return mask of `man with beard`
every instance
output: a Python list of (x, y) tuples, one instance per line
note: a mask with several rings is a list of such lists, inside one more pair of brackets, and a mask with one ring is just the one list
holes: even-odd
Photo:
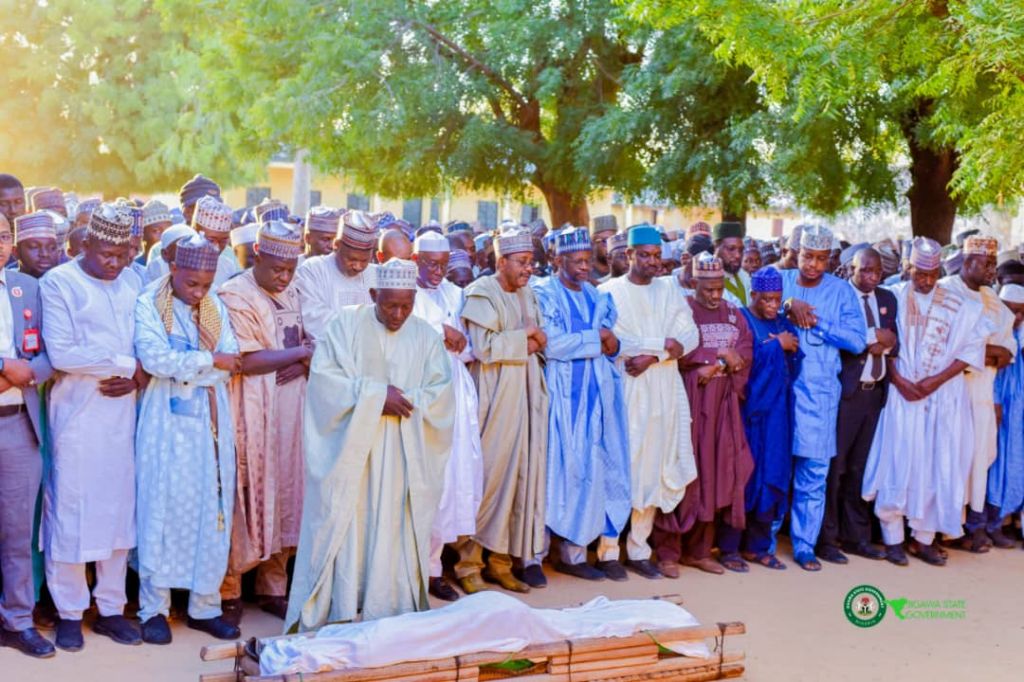
[(593, 261), (590, 274), (591, 283), (595, 285), (602, 283), (613, 277), (609, 254), (609, 241), (617, 232), (617, 218), (613, 215), (603, 215), (593, 218), (590, 234), (590, 239), (593, 246)]
[(724, 283), (726, 300), (741, 308), (746, 306), (749, 300), (750, 276), (742, 267), (744, 248), (743, 241), (745, 234), (745, 227), (739, 222), (722, 222), (715, 225), (712, 231), (712, 236), (715, 250), (714, 254), (721, 260), (725, 273)]
[(608, 240), (609, 258), (609, 279), (623, 276), (629, 271), (629, 260), (627, 254), (627, 232), (613, 234)]

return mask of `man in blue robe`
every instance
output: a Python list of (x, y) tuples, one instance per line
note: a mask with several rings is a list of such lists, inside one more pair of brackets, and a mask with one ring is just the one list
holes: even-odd
[(227, 389), (230, 376), (242, 369), (239, 348), (222, 301), (210, 293), (220, 257), (216, 247), (203, 237), (197, 236), (179, 242), (171, 272), (146, 289), (136, 303), (135, 349), (144, 370), (152, 376), (141, 400), (136, 443), (139, 609), (143, 641), (154, 644), (169, 644), (172, 636), (167, 621), (173, 588), (190, 590), (187, 626), (221, 639), (236, 639), (241, 631), (222, 617), (220, 588), (227, 570), (235, 485), (234, 425)]
[(1024, 507), (1024, 331), (1021, 326), (1024, 321), (1024, 286), (1016, 284), (1006, 284), (1000, 289), (999, 297), (1014, 314), (1014, 332), (1018, 345), (1018, 355), (1017, 360), (999, 371), (996, 377), (994, 391), (995, 403), (1001, 415), (998, 428), (997, 457), (988, 471), (986, 506), (986, 532), (997, 548), (1012, 548), (1016, 543), (1001, 530), (1007, 516), (1020, 513)]
[[(619, 561), (618, 537), (631, 513), (630, 466), (626, 418), (621, 376), (614, 364), (620, 344), (611, 330), (618, 316), (610, 294), (599, 292), (589, 283), (592, 249), (589, 233), (581, 227), (561, 232), (556, 239), (557, 273), (534, 286), (543, 317), (543, 329), (548, 339), (545, 374), (550, 395), (547, 470), (547, 527), (561, 538), (561, 561), (556, 564), (557, 571), (589, 580), (626, 580), (625, 570)], [(587, 545), (599, 537), (596, 568), (586, 563)]]
[(794, 469), (791, 532), (794, 559), (804, 570), (817, 571), (822, 567), (815, 557), (815, 548), (825, 512), (825, 496), (829, 463), (836, 453), (836, 421), (841, 393), (841, 384), (838, 377), (841, 367), (840, 350), (860, 355), (866, 346), (866, 322), (855, 293), (848, 283), (827, 273), (832, 249), (832, 232), (822, 226), (803, 226), (796, 269), (782, 271), (784, 308), (790, 321), (798, 328), (798, 338), (805, 357), (795, 385), (795, 426), (793, 447)]
[(745, 432), (754, 462), (754, 470), (748, 482), (745, 494), (747, 525), (743, 540), (743, 559), (774, 569), (785, 569), (786, 565), (775, 556), (775, 536), (786, 508), (792, 471), (792, 450), (794, 423), (794, 384), (799, 374), (803, 357), (795, 328), (788, 320), (778, 315), (782, 302), (783, 281), (780, 271), (772, 267), (764, 267), (752, 276), (750, 307), (742, 309), (753, 337), (753, 359), (742, 410)]

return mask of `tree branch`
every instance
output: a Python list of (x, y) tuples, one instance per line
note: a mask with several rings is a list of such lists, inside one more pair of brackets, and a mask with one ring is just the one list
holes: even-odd
[(520, 106), (525, 107), (529, 104), (526, 97), (521, 93), (507, 80), (498, 73), (444, 35), (434, 27), (418, 20), (412, 22), (426, 32), (434, 42), (465, 63), (469, 71), (479, 71), (492, 83), (507, 92)]

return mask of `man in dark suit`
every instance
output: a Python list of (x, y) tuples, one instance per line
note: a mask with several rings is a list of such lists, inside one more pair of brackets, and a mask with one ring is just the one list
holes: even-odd
[[(0, 268), (0, 538), (0, 569), (3, 575), (3, 593), (0, 604), (0, 643), (36, 657), (49, 657), (55, 653), (53, 644), (41, 636), (33, 626), (34, 590), (31, 549), (36, 501), (41, 482), (42, 464), (39, 448), (42, 438), (38, 386), (47, 380), (53, 371), (43, 347), (41, 335), (41, 300), (35, 278), (13, 270)], [(13, 246), (13, 235), (5, 221), (0, 221), (0, 262), (5, 262)]]
[(871, 544), (871, 506), (860, 497), (867, 458), (882, 409), (886, 401), (889, 383), (885, 358), (895, 356), (898, 350), (896, 298), (889, 290), (877, 288), (881, 278), (881, 257), (873, 248), (867, 247), (857, 252), (853, 259), (853, 273), (850, 280), (864, 313), (867, 329), (867, 348), (860, 354), (841, 352), (842, 365), (840, 376), (842, 392), (837, 421), (837, 453), (830, 463), (826, 492), (826, 510), (816, 552), (820, 559), (843, 565), (849, 561), (843, 551), (876, 560), (888, 558), (885, 551)]

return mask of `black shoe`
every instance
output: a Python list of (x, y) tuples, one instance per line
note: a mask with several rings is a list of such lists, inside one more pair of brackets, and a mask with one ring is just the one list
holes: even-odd
[(536, 564), (531, 564), (520, 570), (513, 570), (513, 575), (532, 588), (545, 588), (547, 585), (547, 580), (540, 565)]
[(140, 634), (136, 627), (122, 615), (115, 615), (111, 616), (98, 616), (92, 627), (93, 631), (98, 634), (107, 636), (117, 643), (127, 645), (138, 645), (142, 643)]
[(172, 637), (170, 629), (166, 619), (162, 614), (157, 614), (141, 624), (141, 636), (143, 641), (150, 644), (159, 645), (166, 645), (171, 643)]
[(915, 539), (911, 539), (908, 549), (908, 553), (931, 565), (940, 567), (946, 565), (946, 558), (942, 556), (934, 545), (925, 545)]
[(563, 562), (557, 562), (554, 569), (558, 572), (576, 577), (584, 580), (593, 581), (600, 581), (605, 579), (606, 575), (600, 570), (584, 562), (576, 564), (567, 564)]
[(192, 629), (198, 630), (206, 633), (218, 639), (227, 640), (233, 640), (239, 638), (240, 634), (239, 628), (228, 623), (220, 616), (207, 619), (195, 619), (190, 616), (187, 619), (187, 626)]
[(242, 600), (241, 598), (222, 600), (221, 606), (222, 612), (222, 619), (226, 622), (235, 627), (239, 626), (242, 619), (244, 609)]
[(56, 653), (53, 643), (41, 636), (35, 628), (29, 628), (19, 631), (1, 630), (0, 635), (0, 645), (14, 648), (29, 656), (40, 658), (46, 658), (53, 657)]
[(442, 601), (453, 602), (459, 600), (459, 595), (455, 589), (442, 577), (430, 577), (428, 584), (428, 593)]
[(891, 545), (885, 545), (885, 559), (891, 563), (898, 566), (904, 567), (909, 565), (909, 562), (904, 550), (902, 544), (895, 544)]
[(56, 634), (55, 643), (56, 647), (66, 651), (73, 652), (80, 651), (84, 646), (84, 641), (82, 633), (82, 620), (69, 620), (59, 619), (56, 626)]
[(816, 551), (816, 555), (821, 559), (830, 563), (843, 565), (848, 564), (848, 557), (837, 547), (833, 545), (823, 545)]
[(288, 601), (286, 597), (282, 596), (264, 596), (259, 599), (259, 605), (261, 610), (274, 616), (282, 620), (286, 619), (288, 605)]
[(845, 544), (844, 549), (847, 553), (852, 554), (873, 560), (883, 560), (887, 557), (885, 551), (867, 542), (860, 542), (856, 544)]
[(994, 546), (1001, 549), (1009, 549), (1014, 548), (1015, 544), (1016, 544), (1014, 540), (1004, 534), (1003, 530), (1001, 528), (989, 533), (988, 534)]
[(637, 560), (628, 559), (625, 564), (628, 569), (632, 570), (643, 577), (650, 579), (659, 579), (663, 577), (661, 573), (649, 559)]
[(608, 561), (600, 561), (596, 562), (595, 567), (604, 573), (606, 577), (613, 581), (619, 582), (628, 580), (628, 576), (625, 569), (619, 560), (610, 560)]

